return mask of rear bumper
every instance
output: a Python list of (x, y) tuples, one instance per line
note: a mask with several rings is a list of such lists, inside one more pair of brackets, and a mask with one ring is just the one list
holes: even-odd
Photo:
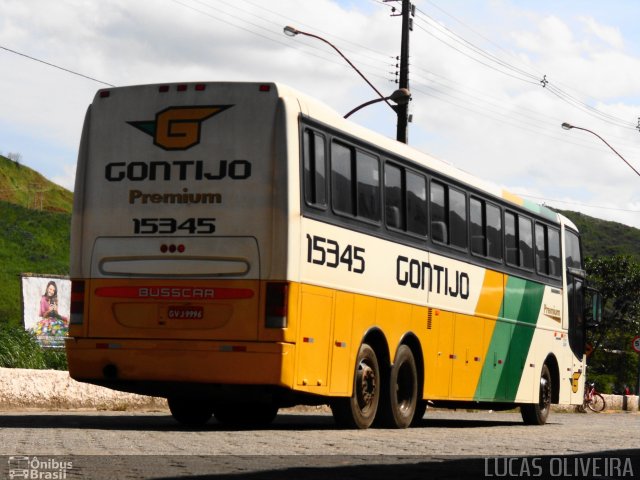
[(75, 380), (111, 387), (115, 389), (137, 393), (167, 396), (178, 390), (184, 393), (185, 389), (205, 390), (227, 385), (265, 386), (291, 388), (293, 384), (294, 345), (285, 343), (232, 342), (156, 340), (90, 339), (67, 338), (65, 343), (70, 375)]

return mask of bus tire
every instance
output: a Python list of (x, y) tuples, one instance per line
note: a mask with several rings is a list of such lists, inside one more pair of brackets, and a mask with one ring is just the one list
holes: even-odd
[(331, 407), (334, 418), (338, 425), (345, 428), (352, 428), (365, 429), (371, 426), (376, 416), (381, 393), (380, 376), (380, 369), (375, 351), (367, 344), (362, 344), (357, 355), (355, 366), (353, 392), (350, 398), (336, 398), (331, 403)]
[(380, 417), (380, 426), (391, 428), (406, 428), (410, 426), (414, 418), (417, 406), (418, 378), (415, 360), (411, 349), (406, 345), (400, 345), (396, 353), (395, 360), (391, 367), (388, 380), (382, 387), (383, 395), (381, 400)]
[(540, 379), (539, 402), (534, 404), (521, 404), (520, 409), (522, 418), (525, 424), (530, 425), (542, 425), (546, 423), (551, 407), (551, 400), (553, 397), (553, 385), (550, 372), (546, 364), (544, 364), (542, 368)]
[(422, 422), (424, 416), (427, 410), (428, 403), (427, 400), (418, 400), (417, 402), (416, 409), (413, 420), (411, 424), (412, 427), (420, 426)]
[(213, 406), (210, 400), (206, 398), (182, 396), (176, 396), (167, 398), (170, 411), (175, 420), (182, 424), (190, 426), (201, 426), (208, 422), (213, 413)]
[(217, 421), (223, 425), (240, 427), (261, 426), (269, 425), (276, 418), (278, 411), (278, 407), (271, 403), (259, 402), (252, 403), (226, 403), (216, 404), (213, 409), (213, 414)]

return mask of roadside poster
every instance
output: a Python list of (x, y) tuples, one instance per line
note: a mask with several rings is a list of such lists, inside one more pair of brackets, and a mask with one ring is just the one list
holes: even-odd
[(68, 331), (70, 308), (70, 299), (71, 281), (66, 277), (26, 273), (21, 275), (21, 280), (23, 315), (23, 322), (25, 330), (32, 332), (41, 346), (52, 348), (64, 348), (64, 339)]

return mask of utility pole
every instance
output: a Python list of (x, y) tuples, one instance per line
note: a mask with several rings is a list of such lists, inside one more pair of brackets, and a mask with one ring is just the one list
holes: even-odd
[[(410, 33), (413, 29), (413, 22), (412, 18), (415, 14), (415, 7), (411, 4), (410, 0), (402, 0), (402, 23), (401, 46), (401, 51), (399, 61), (399, 89), (409, 89), (409, 45)], [(406, 104), (393, 107), (397, 113), (397, 141), (404, 143), (408, 143), (408, 122), (409, 118), (408, 111), (408, 103)]]

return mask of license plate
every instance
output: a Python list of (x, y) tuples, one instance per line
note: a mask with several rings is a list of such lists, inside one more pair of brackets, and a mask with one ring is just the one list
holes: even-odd
[(199, 306), (168, 306), (168, 319), (202, 319), (204, 316), (204, 312), (203, 307)]

